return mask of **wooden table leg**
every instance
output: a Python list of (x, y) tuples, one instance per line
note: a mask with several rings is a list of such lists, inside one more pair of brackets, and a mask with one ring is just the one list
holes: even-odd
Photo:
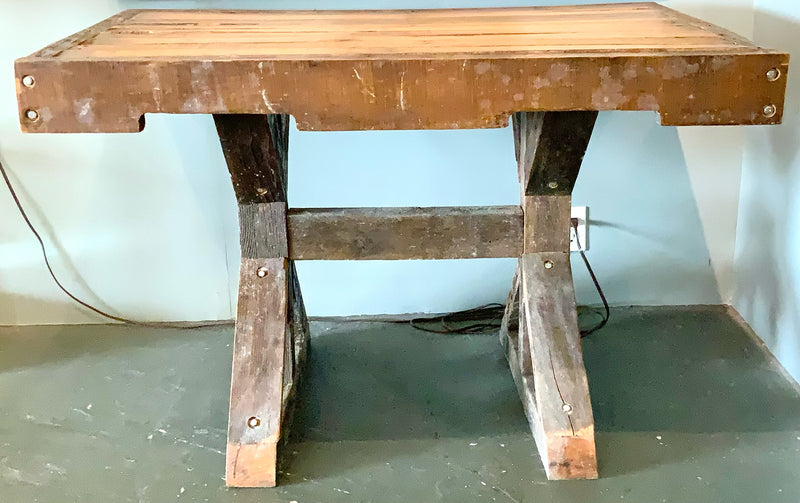
[(582, 357), (569, 255), (569, 240), (571, 192), (596, 119), (596, 112), (520, 112), (513, 116), (515, 143), (521, 184), (524, 221), (524, 249), (508, 300), (500, 336), (542, 460), (549, 479), (597, 478), (597, 471), (593, 419), (586, 375)]
[(215, 122), (238, 202), (241, 254), (237, 316), (235, 332), (226, 460), (226, 485), (240, 487), (275, 487), (278, 442), (281, 436), (281, 426), (286, 417), (308, 344), (308, 326), (294, 264), (288, 258), (286, 215), (288, 128), (289, 120), (287, 115), (214, 115)]

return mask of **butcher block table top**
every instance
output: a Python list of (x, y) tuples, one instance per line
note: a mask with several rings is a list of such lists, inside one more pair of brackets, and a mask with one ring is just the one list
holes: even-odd
[(294, 115), (301, 130), (323, 130), (487, 128), (505, 126), (512, 112), (544, 110), (648, 110), (657, 112), (664, 125), (719, 124), (773, 124), (781, 121), (789, 55), (757, 46), (733, 33), (652, 2), (602, 5), (476, 9), (352, 11), (128, 10), (15, 62), (22, 128), (29, 132), (136, 132), (144, 128), (144, 113), (278, 113)]

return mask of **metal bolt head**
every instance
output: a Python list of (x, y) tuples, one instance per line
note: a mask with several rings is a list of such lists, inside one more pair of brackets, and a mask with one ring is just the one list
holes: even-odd
[(247, 421), (247, 423), (248, 427), (252, 429), (258, 427), (260, 424), (260, 418), (259, 418), (255, 416), (251, 416)]
[(22, 84), (26, 87), (31, 88), (35, 85), (35, 78), (31, 75), (24, 75), (21, 79)]
[(545, 260), (547, 261), (544, 261), (544, 265), (545, 269), (552, 269), (554, 266), (553, 262), (549, 260)]
[(772, 117), (776, 114), (777, 110), (777, 109), (774, 105), (770, 104), (764, 106), (762, 112), (764, 116), (768, 118)]
[(558, 182), (556, 181), (552, 181), (548, 183), (548, 187), (551, 189), (555, 189), (558, 188)]
[(766, 73), (766, 77), (768, 81), (772, 82), (777, 80), (780, 78), (781, 74), (780, 70), (777, 68), (770, 68)]
[(262, 278), (267, 276), (269, 272), (267, 268), (262, 266), (263, 267), (259, 267), (256, 273), (258, 277)]
[(33, 109), (29, 109), (24, 112), (24, 114), (25, 118), (30, 121), (34, 122), (38, 120), (40, 116), (37, 110)]
[(568, 403), (564, 403), (562, 406), (562, 410), (568, 415), (571, 415), (573, 411), (573, 409), (572, 405)]

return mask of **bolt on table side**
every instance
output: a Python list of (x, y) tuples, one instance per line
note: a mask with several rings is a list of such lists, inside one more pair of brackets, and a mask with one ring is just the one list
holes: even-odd
[[(241, 256), (225, 478), (229, 486), (275, 486), (279, 439), (290, 421), (293, 399), (310, 336), (294, 260), (519, 257), (519, 264), (507, 302), (500, 337), (549, 479), (597, 478), (593, 417), (580, 345), (569, 256), (570, 197), (599, 110), (656, 111), (663, 125), (776, 124), (781, 120), (789, 55), (758, 47), (730, 32), (653, 3), (553, 7), (385, 11), (304, 11), (128, 10), (15, 62), (22, 130), (41, 133), (141, 132), (146, 113), (213, 113), (238, 203)], [(287, 206), (289, 115), (301, 130), (441, 129), (505, 127), (512, 120), (521, 192), (521, 205), (492, 207), (305, 209)]]

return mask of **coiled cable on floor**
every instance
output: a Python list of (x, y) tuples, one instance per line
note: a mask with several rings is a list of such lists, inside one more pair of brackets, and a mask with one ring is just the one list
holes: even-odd
[[(419, 317), (409, 320), (410, 325), (419, 330), (441, 334), (472, 334), (494, 332), (500, 327), (505, 311), (505, 305), (497, 303), (493, 303), (461, 311), (457, 311), (444, 314), (425, 317)], [(600, 316), (601, 320), (592, 327), (580, 331), (581, 337), (585, 337), (595, 332), (605, 326), (609, 319), (610, 315), (609, 305), (600, 285), (580, 243), (578, 235), (578, 224), (577, 219), (571, 219), (571, 224), (575, 231), (575, 237), (580, 255), (599, 295), (603, 305), (604, 314), (594, 309), (589, 311)]]

